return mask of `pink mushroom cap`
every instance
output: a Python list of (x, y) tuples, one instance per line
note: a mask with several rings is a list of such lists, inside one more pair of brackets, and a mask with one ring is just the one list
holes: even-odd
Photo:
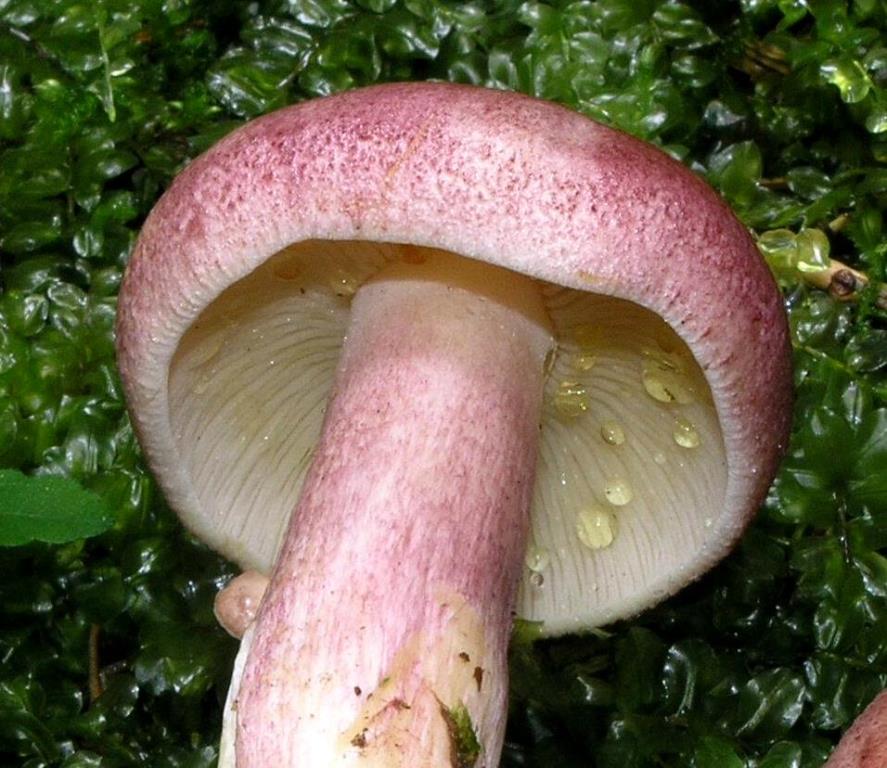
[[(244, 567), (269, 573), (317, 438), (354, 287), (390, 260), (410, 260), (417, 250), (445, 251), (505, 268), (537, 280), (559, 338), (549, 371), (528, 558), (517, 614), (541, 622), (546, 633), (584, 629), (635, 614), (701, 575), (728, 551), (764, 497), (787, 439), (791, 408), (790, 346), (781, 296), (745, 228), (702, 180), (659, 150), (560, 106), (511, 93), (445, 84), (396, 84), (363, 89), (293, 106), (255, 120), (226, 137), (184, 169), (147, 218), (127, 270), (119, 302), (119, 363), (133, 421), (148, 461), (174, 510), (197, 536)], [(612, 543), (595, 540), (584, 503), (614, 512), (619, 525)], [(632, 504), (607, 506), (610, 492), (627, 497), (623, 481), (631, 485)], [(278, 437), (277, 423), (295, 424)], [(644, 327), (633, 339), (635, 320)]]
[(858, 717), (847, 731), (823, 768), (882, 768), (887, 765), (887, 691), (882, 691)]

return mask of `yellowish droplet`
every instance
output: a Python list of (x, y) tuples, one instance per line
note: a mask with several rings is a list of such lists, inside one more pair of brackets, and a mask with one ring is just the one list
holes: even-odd
[(700, 442), (700, 437), (698, 432), (693, 423), (684, 417), (678, 416), (675, 420), (673, 435), (674, 442), (678, 445), (684, 448), (691, 449), (699, 446)]
[(658, 451), (653, 454), (653, 459), (656, 464), (661, 465), (666, 464), (667, 460), (666, 456), (662, 451)]
[(629, 503), (633, 497), (633, 492), (629, 484), (624, 479), (612, 479), (607, 482), (604, 488), (604, 494), (608, 502), (615, 506), (623, 506)]
[(625, 441), (625, 434), (623, 428), (616, 421), (604, 421), (601, 426), (601, 438), (607, 443), (615, 446), (622, 445)]
[(693, 399), (689, 385), (682, 373), (653, 363), (645, 365), (642, 372), (642, 381), (644, 388), (650, 397), (660, 402), (686, 404), (690, 403)]
[(688, 404), (698, 400), (707, 400), (711, 398), (706, 387), (699, 388), (691, 373), (694, 368), (693, 360), (678, 349), (670, 350), (662, 343), (657, 343), (656, 347), (645, 347), (640, 350), (643, 359), (642, 370), (642, 379), (645, 389), (650, 396), (661, 402), (669, 403)]
[(525, 556), (525, 563), (527, 568), (533, 572), (541, 572), (545, 570), (550, 563), (550, 553), (547, 549), (534, 545), (530, 545)]
[(572, 367), (577, 371), (584, 372), (592, 369), (598, 359), (595, 355), (580, 351), (572, 355), (570, 362)]
[(298, 280), (302, 273), (302, 269), (300, 265), (292, 261), (283, 261), (275, 267), (272, 274), (278, 279), (285, 281), (293, 281)]
[(360, 283), (356, 276), (340, 270), (331, 278), (330, 285), (336, 296), (343, 298), (350, 298), (355, 294), (360, 285)]
[(560, 383), (553, 397), (553, 405), (559, 416), (570, 419), (575, 418), (588, 410), (588, 400), (586, 387), (578, 381), (566, 380)]
[(576, 519), (576, 529), (578, 537), (582, 544), (593, 550), (603, 549), (611, 545), (615, 537), (616, 525), (615, 516), (608, 510), (598, 507), (588, 507), (579, 512)]

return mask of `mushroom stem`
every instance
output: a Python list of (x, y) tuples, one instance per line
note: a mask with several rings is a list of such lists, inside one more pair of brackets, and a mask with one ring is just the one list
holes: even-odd
[(238, 768), (359, 766), (495, 766), (501, 749), (507, 706), (506, 652), (525, 548), (537, 448), (545, 356), (553, 343), (535, 282), (494, 267), (434, 252), (423, 264), (393, 264), (358, 291), (320, 442), (253, 630), (247, 633), (238, 663), (243, 676), (232, 683), (221, 765), (231, 765), (232, 727)]

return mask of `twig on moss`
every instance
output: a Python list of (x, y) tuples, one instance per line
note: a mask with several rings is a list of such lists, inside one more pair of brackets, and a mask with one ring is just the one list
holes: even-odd
[[(812, 286), (824, 290), (840, 301), (851, 301), (858, 300), (860, 294), (870, 283), (869, 277), (864, 273), (859, 271), (836, 259), (831, 259), (828, 268), (819, 271), (802, 273), (805, 281)], [(875, 304), (879, 309), (887, 310), (887, 284), (881, 283), (878, 288)]]
[(89, 666), (88, 679), (90, 704), (94, 704), (102, 694), (104, 690), (101, 678), (99, 654), (99, 647), (100, 627), (97, 623), (90, 626), (88, 645)]

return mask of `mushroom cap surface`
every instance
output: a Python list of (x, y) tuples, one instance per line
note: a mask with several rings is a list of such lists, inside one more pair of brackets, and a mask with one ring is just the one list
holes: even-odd
[(878, 768), (887, 765), (887, 691), (882, 691), (857, 718), (846, 732), (835, 750), (823, 768)]
[[(557, 562), (547, 590), (524, 588), (518, 612), (555, 632), (603, 624), (641, 611), (705, 572), (728, 551), (763, 498), (787, 440), (791, 408), (790, 347), (781, 296), (746, 230), (704, 181), (659, 150), (562, 107), (513, 93), (446, 84), (394, 84), (357, 90), (282, 109), (241, 127), (191, 163), (178, 177), (147, 218), (128, 267), (120, 297), (118, 321), (119, 364), (134, 425), (149, 462), (173, 508), (196, 535), (243, 566), (269, 571), (301, 478), (297, 476), (278, 492), (260, 477), (265, 467), (305, 466), (311, 451), (293, 457), (291, 448), (266, 455), (236, 443), (261, 395), (245, 396), (225, 420), (239, 423), (191, 448), (209, 427), (186, 425), (201, 400), (200, 387), (177, 370), (195, 369), (217, 354), (221, 337), (200, 336), (217, 304), (213, 322), (234, 324), (268, 292), (259, 285), (239, 303), (223, 304), (237, 286), (248, 286), (269, 262), (286, 279), (286, 249), (306, 254), (297, 272), (336, 263), (342, 243), (368, 265), (410, 246), (448, 251), (508, 268), (569, 291), (567, 316), (593, 294), (612, 298), (597, 314), (630, 318), (640, 310), (662, 318), (685, 346), (717, 427), (704, 447), (712, 450), (712, 486), (695, 494), (715, 496), (712, 510), (694, 518), (691, 529), (670, 531), (671, 521), (638, 524), (641, 536), (626, 548), (640, 563), (622, 563), (603, 551), (576, 565), (560, 528), (548, 549)], [(303, 429), (309, 435), (319, 429), (325, 391), (320, 387), (315, 419)], [(554, 597), (558, 579), (570, 583), (570, 599)], [(348, 308), (323, 305), (317, 315), (327, 318)], [(337, 349), (329, 345), (321, 355), (331, 371)], [(667, 504), (670, 514), (682, 504), (679, 490)], [(239, 487), (213, 496), (234, 475)], [(224, 396), (225, 407), (239, 397), (234, 389)], [(548, 535), (534, 522), (533, 539)], [(644, 503), (656, 506), (654, 487)]]

